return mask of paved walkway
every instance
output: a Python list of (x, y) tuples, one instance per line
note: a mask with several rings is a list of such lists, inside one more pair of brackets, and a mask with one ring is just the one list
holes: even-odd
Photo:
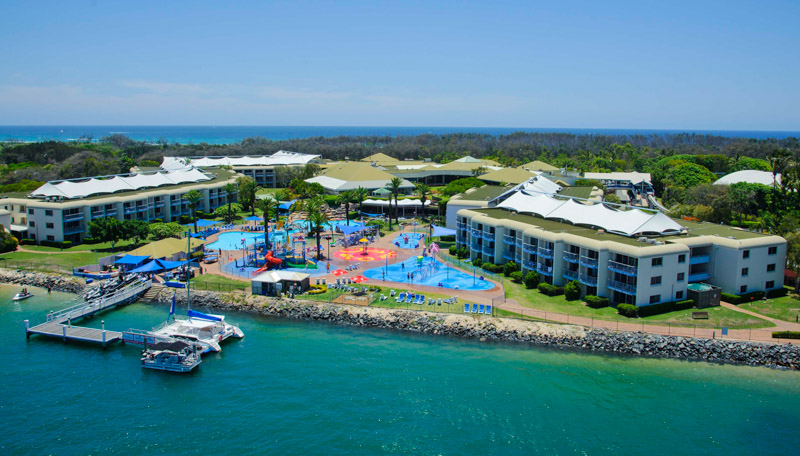
[(721, 302), (721, 305), (726, 308), (745, 314), (763, 319), (776, 325), (776, 328), (771, 328), (772, 331), (800, 331), (800, 324), (776, 319), (751, 311), (744, 309), (742, 309), (736, 305), (725, 302)]

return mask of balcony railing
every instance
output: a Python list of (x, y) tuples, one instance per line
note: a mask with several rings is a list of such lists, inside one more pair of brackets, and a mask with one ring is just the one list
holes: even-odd
[(597, 268), (598, 266), (598, 259), (594, 258), (590, 258), (585, 256), (581, 256), (580, 259), (580, 264), (586, 267), (593, 268)]
[(612, 271), (631, 276), (637, 276), (637, 267), (614, 261), (609, 261), (608, 265), (608, 269)]
[(536, 270), (540, 273), (548, 276), (552, 276), (553, 274), (553, 267), (551, 266), (547, 266), (542, 264), (538, 264), (536, 268)]
[(578, 279), (582, 284), (590, 286), (597, 286), (598, 279), (597, 276), (591, 276), (587, 274), (580, 274), (579, 279)]
[(704, 272), (700, 273), (690, 274), (688, 278), (689, 282), (697, 282), (707, 280), (710, 278), (710, 274), (707, 272)]
[(106, 216), (106, 215), (105, 211), (100, 211), (98, 212), (91, 212), (90, 216), (92, 220), (93, 219), (100, 218)]
[(577, 279), (579, 274), (577, 270), (564, 269), (562, 272), (562, 276), (567, 279), (569, 280), (573, 280)]
[(504, 251), (502, 255), (503, 258), (507, 260), (513, 261), (515, 260), (515, 256), (513, 252), (505, 251)]
[(577, 253), (565, 252), (564, 251), (563, 258), (564, 260), (571, 263), (578, 263), (579, 261), (579, 256)]
[(63, 220), (66, 221), (75, 221), (82, 220), (85, 218), (83, 213), (81, 211), (80, 213), (76, 213), (66, 214), (63, 215)]
[(536, 262), (534, 261), (527, 260), (523, 262), (523, 267), (527, 269), (532, 270), (536, 269)]
[(538, 250), (538, 256), (540, 256), (549, 259), (553, 259), (553, 249), (549, 249), (540, 247)]
[(636, 295), (636, 285), (630, 284), (612, 279), (608, 279), (608, 288), (625, 294), (632, 295)]
[(522, 247), (522, 243), (523, 244), (521, 239), (515, 239), (515, 241), (514, 243), (516, 247)]
[(159, 202), (155, 202), (154, 204), (156, 208), (163, 208), (165, 206), (165, 202), (161, 201), (157, 201)]
[(482, 230), (476, 229), (473, 228), (471, 232), (473, 236), (475, 236), (480, 237), (482, 233)]
[(522, 249), (524, 253), (533, 254), (537, 253), (537, 247), (531, 244), (526, 243), (522, 245)]
[(473, 250), (480, 251), (482, 250), (482, 245), (478, 243), (473, 240), (472, 244), (471, 242), (471, 247)]
[(105, 215), (109, 217), (112, 217), (117, 215), (117, 210), (115, 209), (108, 209), (110, 210), (106, 210)]
[(515, 237), (510, 235), (504, 235), (503, 238), (503, 243), (507, 245), (514, 245), (515, 243)]
[(63, 231), (64, 234), (67, 235), (81, 233), (85, 231), (85, 228), (82, 226), (74, 226), (72, 227), (65, 227)]
[(490, 241), (494, 241), (495, 238), (493, 233), (483, 232), (482, 234), (482, 238), (485, 240)]
[(124, 210), (124, 214), (129, 215), (127, 214), (132, 214), (136, 212), (136, 207), (125, 207)]
[(690, 257), (690, 263), (691, 265), (702, 264), (708, 263), (710, 260), (710, 256), (708, 255), (699, 255), (695, 256)]
[(486, 254), (493, 256), (494, 256), (495, 252), (495, 247), (485, 246), (483, 248), (483, 253)]

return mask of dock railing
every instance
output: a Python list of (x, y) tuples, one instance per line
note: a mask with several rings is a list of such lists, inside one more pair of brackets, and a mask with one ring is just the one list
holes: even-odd
[(47, 322), (60, 322), (77, 319), (97, 312), (116, 305), (132, 298), (144, 292), (152, 286), (152, 281), (148, 281), (138, 282), (106, 295), (99, 297), (87, 302), (78, 304), (55, 312), (49, 313), (47, 316)]

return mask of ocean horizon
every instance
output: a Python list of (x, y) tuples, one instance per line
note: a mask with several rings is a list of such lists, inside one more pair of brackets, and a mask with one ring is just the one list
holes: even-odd
[(443, 135), (457, 133), (498, 135), (507, 135), (518, 132), (535, 133), (563, 133), (583, 135), (640, 135), (663, 134), (691, 134), (760, 139), (784, 139), (790, 137), (800, 137), (800, 131), (716, 130), (574, 128), (458, 127), (392, 126), (194, 126), (77, 126), (73, 125), (29, 126), (7, 126), (0, 126), (0, 141), (38, 142), (43, 141), (73, 141), (89, 137), (95, 140), (115, 134), (124, 135), (134, 140), (154, 143), (160, 141), (183, 144), (200, 144), (204, 143), (218, 145), (236, 143), (246, 138), (261, 137), (274, 141), (318, 137), (357, 136), (415, 136), (425, 134)]

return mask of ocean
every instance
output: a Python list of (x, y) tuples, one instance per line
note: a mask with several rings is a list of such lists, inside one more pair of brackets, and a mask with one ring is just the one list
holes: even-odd
[(234, 143), (250, 137), (261, 137), (273, 140), (282, 140), (299, 138), (349, 136), (414, 136), (424, 134), (472, 133), (494, 135), (505, 135), (517, 132), (545, 132), (604, 135), (635, 135), (681, 133), (691, 133), (762, 139), (775, 138), (800, 137), (800, 131), (735, 131), (713, 130), (656, 130), (610, 129), (547, 128), (451, 127), (353, 127), (331, 126), (225, 126), (221, 127), (205, 126), (0, 126), (0, 141), (17, 141), (30, 142), (51, 140), (72, 141), (84, 137), (90, 137), (95, 140), (114, 134), (121, 134), (140, 141), (153, 142), (164, 140), (170, 143), (191, 144), (225, 144)]
[[(102, 348), (24, 336), (23, 320), (41, 323), (47, 311), (61, 308), (73, 295), (34, 289), (35, 297), (17, 304), (9, 299), (20, 287), (4, 285), (0, 287), (0, 332), (3, 336), (2, 367), (0, 454), (119, 455), (161, 454), (170, 455), (218, 454), (433, 455), (584, 455), (663, 454), (794, 455), (800, 420), (800, 373), (759, 368), (592, 354), (336, 325), (267, 318), (230, 312), (227, 319), (239, 324), (247, 336), (241, 340), (225, 341), (222, 353), (207, 356), (194, 374), (167, 374), (140, 368), (138, 347), (119, 345)], [(134, 304), (85, 322), (97, 328), (103, 319), (107, 329), (150, 328), (167, 317), (166, 305)]]

